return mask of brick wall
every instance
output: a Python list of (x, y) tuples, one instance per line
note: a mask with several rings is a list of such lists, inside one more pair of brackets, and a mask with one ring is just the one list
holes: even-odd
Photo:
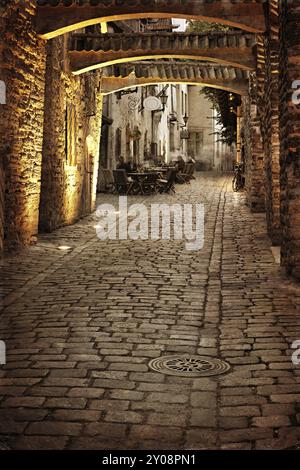
[(293, 103), (292, 98), (293, 90), (292, 85), (294, 80), (300, 80), (300, 55), (299, 51), (300, 37), (300, 9), (298, 0), (291, 0), (287, 2), (279, 2), (280, 14), (280, 97), (281, 104), (280, 109), (280, 126), (281, 148), (280, 162), (281, 170), (280, 178), (281, 182), (281, 218), (283, 239), (282, 244), (282, 263), (286, 268), (288, 273), (300, 279), (300, 163), (300, 105)]
[[(5, 240), (8, 247), (12, 247), (27, 244), (33, 241), (38, 229), (38, 221), (41, 169), (42, 151), (43, 117), (45, 53), (45, 42), (38, 38), (34, 32), (32, 20), (35, 12), (35, 2), (30, 0), (18, 1), (12, 0), (6, 8), (1, 20), (1, 36), (0, 79), (5, 81), (7, 88), (7, 105), (0, 105), (0, 122), (1, 130), (0, 153), (6, 174), (5, 197)], [(1, 228), (0, 235), (4, 232)]]
[(101, 129), (102, 107), (102, 98), (97, 87), (100, 80), (97, 73), (91, 73), (78, 77), (68, 74), (66, 56), (67, 44), (69, 39), (67, 35), (48, 41), (47, 48), (46, 87), (42, 180), (40, 216), (40, 230), (51, 231), (60, 226), (73, 223), (82, 216), (90, 212), (94, 207), (99, 154), (99, 142)]
[(5, 180), (3, 164), (2, 158), (0, 158), (0, 255), (3, 250), (4, 234), (4, 214), (5, 206), (4, 202), (5, 190)]
[(257, 101), (257, 89), (256, 78), (252, 76), (250, 83), (249, 95), (242, 98), (242, 109), (243, 113), (242, 124), (242, 129), (243, 141), (245, 152), (245, 174), (246, 180), (247, 202), (253, 212), (264, 212), (265, 208), (265, 187), (264, 164), (264, 156), (259, 117)]
[(267, 25), (267, 32), (264, 38), (263, 51), (263, 57), (259, 57), (260, 64), (263, 69), (261, 76), (262, 77), (261, 96), (259, 100), (259, 108), (261, 112), (262, 135), (264, 144), (265, 160), (266, 186), (266, 209), (268, 232), (273, 244), (280, 245), (281, 241), (280, 202), (280, 153), (279, 120), (279, 34), (278, 7), (277, 0), (270, 0), (269, 7), (266, 17)]

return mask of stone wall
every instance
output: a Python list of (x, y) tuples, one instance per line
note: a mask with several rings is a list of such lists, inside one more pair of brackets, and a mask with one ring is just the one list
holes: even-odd
[(73, 223), (79, 218), (94, 210), (98, 168), (102, 110), (102, 97), (99, 90), (100, 78), (96, 72), (77, 77), (68, 72), (68, 65), (65, 58), (69, 38), (67, 35), (48, 41), (47, 48), (46, 90), (43, 154), (42, 183), (40, 213), (40, 230), (51, 231), (63, 225)]
[(258, 76), (261, 80), (260, 84), (261, 88), (258, 102), (261, 115), (261, 124), (264, 147), (265, 159), (266, 187), (266, 210), (268, 230), (269, 235), (274, 245), (281, 245), (280, 200), (280, 149), (279, 126), (279, 32), (277, 0), (270, 0), (269, 6), (266, 17), (267, 25), (267, 32), (263, 39), (263, 43), (261, 48), (262, 52), (258, 58), (259, 63)]
[(4, 201), (5, 193), (5, 176), (4, 172), (3, 161), (1, 157), (0, 160), (0, 257), (4, 247), (4, 217), (5, 205)]
[(298, 0), (291, 0), (287, 2), (279, 2), (280, 20), (280, 94), (281, 101), (280, 112), (281, 151), (280, 155), (281, 177), (281, 202), (282, 244), (282, 263), (286, 268), (288, 273), (300, 279), (300, 163), (300, 104), (293, 102), (292, 98), (294, 91), (293, 82), (300, 79), (300, 53), (299, 49), (300, 39), (300, 9)]
[[(6, 176), (5, 195), (5, 224), (4, 233), (6, 245), (10, 248), (30, 243), (35, 240), (38, 228), (38, 222), (42, 152), (43, 116), (45, 55), (45, 42), (36, 36), (33, 26), (33, 17), (35, 13), (35, 1), (27, 0), (20, 1), (12, 0), (6, 8), (1, 10), (0, 38), (0, 79), (5, 81), (7, 89), (7, 103), (0, 106), (0, 124), (1, 130), (0, 153)], [(1, 238), (4, 230), (0, 230)]]
[(264, 154), (261, 133), (257, 101), (257, 86), (255, 77), (251, 77), (249, 95), (242, 98), (242, 109), (243, 113), (242, 124), (242, 128), (243, 142), (245, 154), (245, 174), (246, 180), (247, 202), (253, 212), (264, 212), (265, 208), (265, 187), (264, 164)]

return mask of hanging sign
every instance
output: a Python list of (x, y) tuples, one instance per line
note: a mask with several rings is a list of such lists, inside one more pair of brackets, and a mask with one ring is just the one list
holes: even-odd
[(147, 110), (151, 111), (155, 111), (161, 109), (162, 105), (161, 100), (158, 98), (154, 96), (148, 96), (144, 101), (144, 108)]

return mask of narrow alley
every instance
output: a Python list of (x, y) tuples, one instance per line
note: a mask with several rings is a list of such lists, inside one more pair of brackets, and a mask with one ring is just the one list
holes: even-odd
[[(4, 306), (0, 327), (0, 336), (7, 344), (7, 364), (0, 370), (0, 439), (13, 449), (298, 449), (300, 440), (300, 366), (293, 365), (291, 343), (300, 338), (300, 286), (288, 279), (273, 256), (266, 226), (265, 214), (253, 214), (245, 204), (245, 194), (231, 191), (231, 174), (198, 173), (190, 185), (177, 186), (175, 195), (129, 196), (136, 202), (203, 203), (205, 207), (205, 245), (201, 251), (186, 251), (183, 241), (120, 240), (100, 241), (96, 234), (97, 218), (95, 212), (72, 226), (63, 227), (50, 234), (40, 234), (37, 244), (2, 259)], [(178, 375), (152, 371), (149, 365), (150, 360), (169, 355), (197, 355), (226, 361), (231, 367), (225, 374), (195, 378), (177, 369)], [(118, 196), (100, 194), (97, 201), (118, 204)]]

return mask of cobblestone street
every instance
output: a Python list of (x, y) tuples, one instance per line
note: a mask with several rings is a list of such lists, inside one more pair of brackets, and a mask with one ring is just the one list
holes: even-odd
[[(14, 449), (275, 449), (298, 448), (300, 444), (300, 366), (293, 365), (291, 343), (300, 338), (300, 287), (286, 278), (274, 258), (266, 233), (265, 214), (252, 214), (245, 204), (245, 195), (231, 192), (231, 177), (202, 173), (189, 185), (176, 186), (176, 195), (129, 197), (134, 202), (205, 203), (205, 247), (200, 251), (186, 251), (184, 241), (100, 241), (96, 235), (96, 215), (89, 216), (76, 224), (39, 237), (37, 245), (3, 259), (4, 309), (1, 315), (0, 337), (7, 345), (7, 364), (0, 367), (0, 439)], [(188, 378), (166, 375), (149, 370), (148, 363), (152, 358), (184, 353), (221, 358), (230, 363), (232, 369), (226, 374), (209, 378)], [(117, 196), (99, 195), (99, 202), (118, 202)]]

